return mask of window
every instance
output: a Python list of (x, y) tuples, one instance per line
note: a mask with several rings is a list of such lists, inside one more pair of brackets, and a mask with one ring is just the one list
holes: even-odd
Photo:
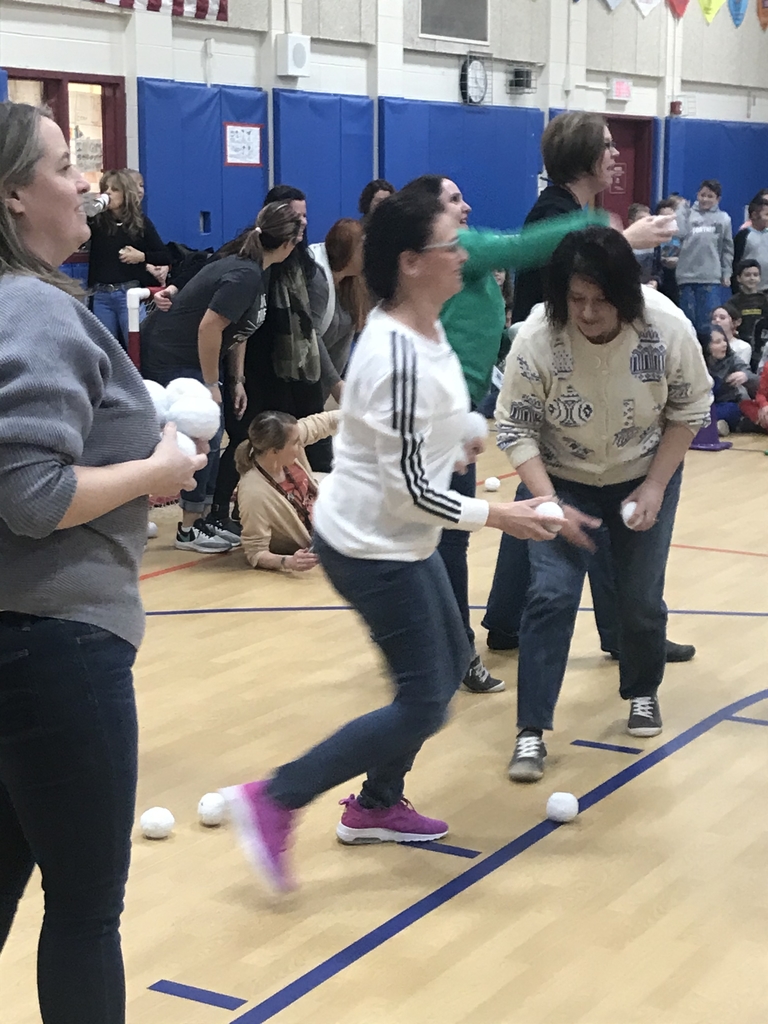
[(69, 129), (70, 148), (74, 162), (93, 188), (97, 189), (100, 176), (105, 169), (104, 162), (102, 95), (102, 85), (82, 83), (68, 83)]
[(420, 35), (484, 43), (489, 43), (489, 0), (421, 0)]

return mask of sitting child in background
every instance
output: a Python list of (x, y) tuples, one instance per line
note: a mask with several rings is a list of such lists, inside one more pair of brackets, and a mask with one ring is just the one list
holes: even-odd
[[(679, 238), (674, 237), (659, 247), (661, 274), (659, 290), (678, 306), (679, 304), (679, 290), (676, 277), (676, 271), (681, 243)], [(656, 215), (668, 215), (676, 212), (680, 197), (671, 196), (670, 198), (662, 200), (658, 203), (655, 211)]]
[(339, 411), (313, 414), (298, 420), (290, 414), (273, 411), (258, 413), (249, 426), (248, 439), (238, 446), (235, 458), (240, 480), (238, 487), (238, 501), (242, 525), (241, 544), (248, 561), (252, 567), (280, 571), (307, 571), (318, 563), (311, 549), (312, 537), (312, 511), (318, 488), (304, 451), (305, 447), (336, 433), (338, 427)]
[(752, 348), (752, 369), (757, 367), (768, 337), (768, 295), (760, 290), (761, 276), (761, 266), (757, 259), (744, 259), (736, 265), (734, 279), (738, 289), (729, 302), (741, 314), (741, 324), (738, 330), (739, 337), (750, 344)]
[(710, 329), (709, 337), (704, 339), (704, 354), (709, 372), (714, 381), (714, 397), (713, 414), (717, 424), (719, 436), (726, 436), (739, 425), (742, 415), (738, 402), (755, 396), (758, 380), (748, 365), (734, 353), (724, 331), (719, 325), (713, 324)]
[[(658, 290), (662, 277), (661, 251), (659, 247), (647, 249), (632, 249), (641, 270), (641, 283)], [(629, 206), (628, 213), (628, 227), (638, 220), (650, 215), (650, 207), (640, 203), (634, 203)]]
[(756, 393), (754, 399), (744, 399), (739, 403), (739, 407), (744, 417), (757, 427), (760, 431), (768, 433), (768, 365), (764, 365), (760, 375)]
[(710, 318), (711, 324), (720, 327), (724, 334), (732, 351), (750, 367), (753, 353), (751, 345), (737, 336), (741, 321), (739, 310), (729, 302), (722, 306), (719, 306), (712, 310)]

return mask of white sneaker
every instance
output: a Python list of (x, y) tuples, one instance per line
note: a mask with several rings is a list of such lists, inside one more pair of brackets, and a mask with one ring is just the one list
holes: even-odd
[(148, 539), (152, 539), (158, 537), (158, 527), (156, 523), (149, 521), (147, 525), (147, 535)]
[(184, 530), (181, 523), (178, 524), (175, 542), (175, 548), (183, 550), (191, 550), (204, 554), (208, 553), (213, 554), (225, 552), (231, 550), (232, 544), (223, 537), (217, 534), (200, 517), (189, 529)]
[(727, 437), (730, 433), (730, 427), (726, 420), (718, 420), (717, 425), (718, 435), (721, 437)]

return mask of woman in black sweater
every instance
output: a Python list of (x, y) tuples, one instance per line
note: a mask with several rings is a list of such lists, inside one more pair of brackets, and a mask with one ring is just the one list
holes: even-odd
[(157, 283), (147, 275), (146, 264), (163, 265), (170, 263), (170, 255), (153, 224), (143, 213), (140, 202), (138, 187), (128, 171), (108, 171), (101, 177), (99, 189), (110, 197), (109, 207), (90, 221), (91, 237), (88, 285), (93, 292), (92, 311), (127, 350), (128, 340), (128, 321), (126, 292), (129, 288)]

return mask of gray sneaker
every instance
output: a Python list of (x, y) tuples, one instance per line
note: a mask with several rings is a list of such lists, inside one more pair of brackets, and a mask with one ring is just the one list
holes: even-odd
[(488, 669), (484, 666), (479, 655), (475, 655), (462, 682), (463, 689), (473, 693), (486, 693), (499, 692), (505, 690), (505, 682), (492, 676)]
[(543, 739), (535, 733), (530, 731), (523, 731), (517, 738), (515, 749), (508, 768), (508, 775), (511, 780), (519, 782), (532, 782), (539, 781), (544, 775), (544, 762), (547, 752)]
[(652, 737), (662, 733), (662, 721), (659, 704), (656, 696), (630, 698), (630, 710), (627, 727), (627, 731), (630, 735), (638, 737)]
[(181, 523), (178, 524), (174, 547), (181, 550), (190, 550), (205, 554), (217, 554), (231, 550), (233, 545), (223, 537), (217, 534), (200, 517), (189, 530), (184, 530)]

